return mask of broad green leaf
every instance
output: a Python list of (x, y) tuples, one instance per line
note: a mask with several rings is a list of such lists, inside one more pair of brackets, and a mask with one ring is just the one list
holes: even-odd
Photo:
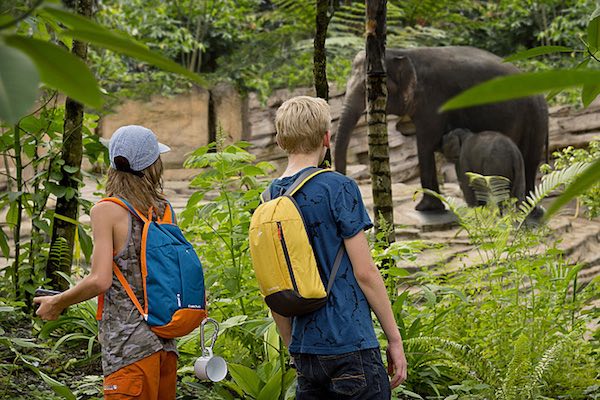
[(76, 400), (76, 396), (73, 393), (69, 388), (69, 387), (62, 383), (54, 379), (47, 375), (43, 372), (36, 368), (35, 372), (37, 372), (39, 376), (43, 379), (45, 383), (49, 385), (53, 391), (64, 398), (68, 400)]
[(145, 46), (123, 32), (114, 32), (105, 28), (89, 19), (82, 17), (60, 9), (49, 7), (45, 7), (42, 12), (55, 18), (70, 28), (69, 30), (62, 32), (63, 35), (91, 43), (98, 46), (147, 62), (164, 70), (180, 74), (200, 84), (205, 84), (205, 81), (198, 75), (165, 57), (151, 51)]
[(80, 102), (93, 107), (99, 107), (102, 103), (102, 97), (94, 76), (81, 59), (65, 50), (51, 43), (36, 39), (15, 35), (11, 35), (4, 38), (7, 44), (24, 52), (33, 60), (44, 83), (63, 92), (68, 96)]
[(76, 29), (65, 31), (64, 34), (80, 40), (87, 41), (96, 45), (149, 63), (164, 70), (182, 75), (202, 85), (206, 84), (204, 79), (180, 65), (163, 56), (149, 50), (143, 45), (135, 41), (131, 38), (109, 31), (102, 32), (89, 29)]
[(24, 348), (36, 348), (41, 347), (41, 346), (33, 341), (33, 339), (25, 339), (13, 337), (8, 339), (15, 345)]
[(229, 370), (232, 377), (236, 384), (246, 393), (250, 395), (255, 398), (258, 396), (260, 389), (260, 385), (261, 381), (257, 373), (253, 370), (245, 366), (237, 364), (229, 364)]
[(11, 228), (16, 226), (18, 218), (19, 211), (18, 208), (18, 204), (15, 202), (11, 202), (9, 208), (5, 218), (6, 223), (10, 225), (12, 227)]
[(30, 58), (17, 49), (0, 44), (0, 118), (10, 124), (15, 124), (32, 106), (36, 99), (39, 81), (39, 75), (34, 64)]
[(538, 47), (532, 48), (509, 56), (504, 59), (505, 62), (511, 62), (518, 61), (549, 54), (563, 52), (572, 52), (575, 50), (569, 47), (561, 46), (540, 46)]
[(86, 262), (90, 263), (90, 260), (93, 248), (92, 240), (81, 224), (78, 227), (78, 234), (79, 242), (80, 246), (85, 258)]
[(10, 248), (8, 242), (8, 237), (3, 230), (1, 226), (0, 228), (0, 248), (4, 257), (8, 258), (10, 254)]
[(76, 166), (63, 165), (63, 170), (70, 174), (72, 174), (76, 173), (80, 171), (80, 168)]
[[(281, 369), (280, 369), (269, 378), (269, 379), (258, 395), (257, 400), (263, 400), (278, 399), (281, 392), (285, 392), (286, 389), (293, 379), (295, 372), (293, 369), (289, 369), (285, 374), (282, 381)], [(283, 388), (281, 387), (283, 382)]]
[(587, 42), (591, 52), (594, 53), (599, 50), (600, 46), (600, 16), (596, 16), (590, 20), (587, 30)]
[(498, 102), (542, 93), (552, 90), (585, 85), (597, 85), (600, 80), (600, 71), (582, 70), (551, 70), (547, 71), (527, 73), (499, 77), (485, 82), (469, 89), (452, 98), (443, 105), (440, 110), (445, 111), (461, 108)]
[(546, 220), (547, 219), (559, 210), (563, 206), (571, 200), (587, 190), (592, 186), (600, 181), (600, 158), (594, 162), (580, 175), (573, 181), (557, 199), (553, 201), (545, 215)]
[(585, 85), (582, 90), (581, 96), (584, 107), (588, 107), (600, 94), (600, 84), (596, 84), (598, 85)]

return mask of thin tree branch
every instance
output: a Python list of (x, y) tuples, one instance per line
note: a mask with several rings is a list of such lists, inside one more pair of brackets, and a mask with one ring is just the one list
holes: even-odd
[(2, 30), (15, 25), (29, 16), (43, 3), (43, 0), (38, 0), (30, 9), (20, 16), (13, 20), (0, 26), (0, 30)]

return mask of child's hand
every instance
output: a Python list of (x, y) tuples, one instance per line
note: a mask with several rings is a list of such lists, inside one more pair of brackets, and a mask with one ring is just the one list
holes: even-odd
[(34, 303), (39, 305), (38, 309), (36, 310), (36, 314), (45, 320), (56, 320), (65, 307), (60, 303), (60, 294), (55, 296), (49, 296), (35, 297), (33, 300)]
[(393, 390), (406, 380), (407, 376), (407, 363), (404, 352), (402, 343), (401, 341), (396, 343), (388, 343), (388, 347), (386, 351), (387, 361), (388, 365), (387, 367), (389, 376), (391, 376), (390, 385)]

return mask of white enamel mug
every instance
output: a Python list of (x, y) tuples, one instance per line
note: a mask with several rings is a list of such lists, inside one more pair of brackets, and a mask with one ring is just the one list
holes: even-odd
[[(218, 334), (219, 326), (216, 320), (207, 317), (201, 324), (200, 335), (202, 354), (195, 362), (194, 367), (194, 371), (197, 378), (204, 380), (209, 380), (214, 382), (218, 382), (222, 380), (226, 377), (228, 370), (226, 361), (221, 357), (213, 355), (213, 348)], [(209, 346), (205, 348), (204, 331), (205, 324), (210, 322), (216, 326)]]

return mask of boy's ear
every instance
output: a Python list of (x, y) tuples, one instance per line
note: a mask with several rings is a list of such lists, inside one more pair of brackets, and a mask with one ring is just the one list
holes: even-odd
[(331, 139), (331, 135), (330, 131), (327, 131), (325, 134), (323, 141), (323, 146), (327, 147), (328, 149), (330, 146)]

